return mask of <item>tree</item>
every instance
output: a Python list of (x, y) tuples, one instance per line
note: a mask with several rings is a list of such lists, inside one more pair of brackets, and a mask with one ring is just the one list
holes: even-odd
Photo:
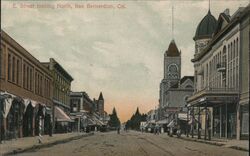
[(120, 126), (120, 121), (117, 115), (116, 110), (117, 109), (113, 108), (112, 114), (108, 115), (110, 116), (110, 121), (109, 119), (108, 125), (111, 127), (115, 127), (115, 128)]
[(139, 111), (139, 109), (138, 106), (135, 112), (130, 119), (130, 121), (129, 119), (126, 123), (126, 128), (129, 128), (135, 130), (140, 130), (140, 124), (142, 121), (146, 121), (146, 114), (141, 114)]

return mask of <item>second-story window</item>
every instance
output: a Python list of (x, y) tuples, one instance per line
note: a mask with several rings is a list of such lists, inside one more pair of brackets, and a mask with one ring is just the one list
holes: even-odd
[(30, 90), (33, 91), (33, 71), (34, 70), (30, 69)]
[(14, 63), (16, 63), (15, 58), (13, 55), (12, 60), (12, 82), (15, 82), (15, 68), (16, 64)]
[(23, 87), (26, 88), (26, 66), (27, 65), (23, 64)]
[(20, 80), (19, 81), (20, 76), (20, 61), (21, 60), (17, 59), (16, 72), (16, 76), (17, 74), (16, 79), (17, 77), (16, 81), (19, 86)]
[(30, 88), (28, 87), (30, 86), (29, 81), (29, 77), (30, 73), (29, 75), (30, 71), (29, 73), (29, 68), (27, 64), (26, 71), (27, 71), (26, 74), (27, 72), (26, 79), (26, 87), (29, 91)]
[(11, 70), (12, 66), (11, 68), (12, 59), (11, 61), (11, 56), (12, 55), (8, 54), (8, 80), (11, 81)]

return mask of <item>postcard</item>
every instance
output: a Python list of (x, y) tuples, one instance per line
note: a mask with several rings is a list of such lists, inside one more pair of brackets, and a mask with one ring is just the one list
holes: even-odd
[(0, 63), (0, 155), (37, 156), (168, 156), (245, 156), (249, 155), (249, 79), (250, 55), (249, 51), (250, 21), (250, 0), (90, 0), (1, 0), (1, 40)]

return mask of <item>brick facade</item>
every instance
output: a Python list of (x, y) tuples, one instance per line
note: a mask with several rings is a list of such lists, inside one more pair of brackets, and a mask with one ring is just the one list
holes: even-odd
[(50, 72), (35, 58), (26, 50), (21, 46), (13, 39), (9, 35), (3, 31), (1, 31), (1, 44), (0, 61), (1, 65), (0, 76), (0, 91), (5, 92), (5, 91), (18, 96), (40, 102), (50, 107), (52, 106), (52, 92), (53, 88), (52, 83), (52, 76)]

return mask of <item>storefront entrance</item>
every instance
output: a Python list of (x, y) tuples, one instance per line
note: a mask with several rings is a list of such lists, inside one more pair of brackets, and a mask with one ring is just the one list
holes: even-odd
[(34, 132), (33, 122), (34, 112), (34, 108), (31, 103), (27, 106), (24, 116), (23, 123), (23, 133), (24, 137), (31, 136), (33, 136), (34, 135), (33, 130)]
[(227, 126), (228, 134), (228, 138), (236, 138), (236, 113), (232, 113), (228, 114), (228, 128)]
[(232, 104), (223, 104), (219, 106), (213, 107), (213, 135), (214, 137), (223, 138), (227, 138), (231, 139), (236, 138), (236, 104)]
[(44, 124), (45, 110), (45, 106), (44, 106), (40, 104), (38, 104), (35, 109), (36, 109), (38, 110), (34, 112), (36, 112), (35, 115), (35, 135), (38, 136), (39, 134), (43, 134), (44, 132)]
[(5, 139), (11, 139), (15, 138), (22, 137), (22, 128), (23, 112), (24, 106), (22, 102), (18, 100), (14, 99), (12, 102), (11, 107), (6, 119), (6, 124)]

